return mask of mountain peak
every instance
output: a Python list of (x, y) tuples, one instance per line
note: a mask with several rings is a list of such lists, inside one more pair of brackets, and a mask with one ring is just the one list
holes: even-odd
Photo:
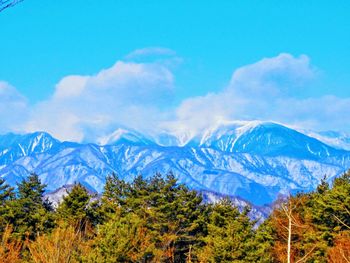
[[(334, 149), (322, 142), (301, 132), (295, 130), (276, 122), (248, 121), (233, 121), (231, 122), (223, 122), (205, 131), (202, 136), (198, 139), (200, 147), (211, 148), (226, 152), (232, 152), (247, 153), (265, 156), (287, 156), (295, 158), (326, 158), (331, 155)], [(195, 144), (193, 139), (192, 145)]]
[[(106, 175), (115, 173), (128, 180), (134, 176), (141, 174), (147, 178), (157, 172), (164, 174), (172, 170), (181, 183), (185, 183), (192, 189), (212, 191), (227, 195), (238, 196), (256, 204), (265, 204), (273, 201), (279, 193), (313, 190), (326, 174), (330, 180), (350, 167), (350, 152), (336, 149), (300, 132), (275, 122), (245, 121), (222, 122), (194, 137), (189, 133), (179, 137), (166, 132), (162, 142), (174, 144), (167, 148), (151, 137), (129, 129), (121, 127), (105, 138), (103, 145), (84, 143), (59, 142), (47, 133), (39, 132), (23, 135), (9, 134), (0, 136), (0, 176), (14, 186), (31, 172), (36, 172), (44, 184), (48, 185), (47, 190), (54, 190), (63, 185), (78, 182), (98, 192), (102, 192)], [(189, 138), (193, 139), (186, 144), (181, 144)]]
[(4, 135), (0, 135), (0, 151), (1, 163), (6, 163), (14, 161), (19, 158), (24, 156), (28, 156), (34, 154), (43, 153), (47, 151), (60, 144), (60, 141), (54, 138), (49, 134), (45, 132), (35, 132), (27, 134), (20, 134), (8, 133)]
[(154, 144), (154, 142), (146, 136), (134, 130), (120, 127), (114, 131), (110, 134), (100, 137), (97, 141), (99, 145), (106, 145), (128, 143), (135, 145), (150, 145)]

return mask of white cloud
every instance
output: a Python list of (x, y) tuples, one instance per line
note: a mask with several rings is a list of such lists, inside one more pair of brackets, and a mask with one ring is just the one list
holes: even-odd
[(301, 99), (300, 96), (310, 83), (317, 75), (317, 70), (311, 65), (308, 57), (304, 55), (297, 57), (287, 54), (281, 54), (275, 57), (263, 59), (256, 63), (239, 68), (233, 74), (229, 85), (219, 93), (210, 93), (204, 96), (190, 98), (183, 101), (176, 111), (177, 120), (166, 125), (171, 129), (188, 130), (195, 134), (221, 120), (270, 120), (300, 126), (304, 128), (327, 129), (350, 129), (349, 125), (343, 122), (350, 119), (350, 98), (340, 98), (333, 96), (327, 96), (316, 98)]
[(72, 97), (76, 97), (80, 95), (83, 92), (89, 77), (72, 75), (73, 76), (68, 76), (62, 79), (56, 86), (54, 97), (56, 99), (63, 99)]
[(308, 81), (314, 78), (316, 71), (312, 68), (308, 57), (304, 55), (298, 57), (294, 57), (289, 54), (284, 53), (272, 58), (265, 58), (256, 63), (239, 68), (233, 74), (228, 88), (232, 90), (239, 95), (245, 97), (252, 97), (259, 98), (274, 97), (293, 96), (300, 88), (304, 88), (304, 84)]
[(176, 52), (175, 51), (168, 48), (160, 47), (147, 47), (145, 48), (137, 49), (127, 55), (125, 58), (129, 60), (130, 59), (137, 59), (142, 57), (151, 56), (175, 56), (176, 54)]
[(271, 112), (271, 118), (282, 120), (293, 125), (299, 126), (301, 128), (308, 128), (318, 130), (329, 130), (350, 131), (350, 98), (341, 98), (331, 95), (322, 96), (322, 97), (302, 99), (289, 98), (276, 101), (276, 107), (280, 113), (276, 112), (273, 115)]
[(69, 76), (62, 79), (56, 86), (55, 92), (51, 99), (40, 103), (33, 108), (31, 117), (26, 126), (27, 131), (44, 130), (49, 132), (60, 139), (79, 141), (84, 140), (95, 140), (97, 136), (112, 131), (116, 126), (123, 125), (142, 130), (153, 128), (155, 123), (162, 114), (159, 109), (170, 102), (173, 96), (173, 75), (166, 67), (158, 63), (128, 63), (120, 61), (108, 69), (101, 70), (98, 74), (91, 76)]
[[(175, 91), (174, 78), (169, 61), (133, 62), (118, 61), (112, 67), (102, 70), (94, 75), (83, 76), (75, 75), (63, 77), (56, 86), (53, 95), (48, 99), (33, 106), (28, 106), (26, 100), (15, 88), (4, 82), (0, 82), (0, 132), (9, 131), (23, 131), (27, 132), (43, 130), (62, 140), (83, 141), (96, 141), (121, 126), (132, 128), (144, 132), (156, 133), (160, 130), (167, 130), (187, 138), (220, 121), (227, 120), (270, 120), (301, 127), (321, 130), (328, 129), (337, 129), (350, 132), (350, 98), (341, 98), (331, 95), (319, 97), (304, 98), (301, 96), (317, 76), (317, 70), (311, 65), (308, 57), (304, 55), (297, 57), (287, 54), (281, 54), (275, 57), (263, 59), (253, 64), (241, 67), (234, 72), (228, 85), (219, 92), (185, 99), (175, 110), (171, 100)], [(135, 56), (158, 51), (144, 49), (135, 52)]]
[(10, 131), (16, 131), (20, 130), (22, 125), (26, 118), (27, 110), (27, 102), (25, 98), (13, 87), (7, 83), (0, 81), (0, 119), (1, 123), (0, 128), (0, 132), (2, 133)]

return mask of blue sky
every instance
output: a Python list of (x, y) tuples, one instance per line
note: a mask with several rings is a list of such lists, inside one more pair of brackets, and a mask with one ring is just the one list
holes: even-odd
[[(265, 58), (275, 58), (281, 63), (302, 61), (308, 68), (301, 84), (292, 81), (299, 74), (291, 65), (292, 71), (278, 70), (272, 74), (276, 86), (288, 86), (288, 96), (279, 96), (271, 107), (278, 111), (281, 101), (299, 100), (290, 105), (313, 103), (331, 102), (340, 106), (321, 114), (329, 116), (333, 113), (349, 119), (347, 109), (350, 96), (350, 1), (344, 1), (131, 1), (120, 1), (108, 0), (98, 1), (80, 0), (70, 1), (66, 0), (56, 1), (27, 0), (0, 13), (0, 80), (11, 86), (11, 96), (3, 95), (1, 102), (22, 107), (11, 110), (18, 113), (17, 122), (25, 125), (14, 124), (12, 119), (0, 125), (0, 131), (45, 129), (55, 133), (60, 133), (37, 124), (44, 104), (56, 113), (46, 117), (56, 119), (60, 108), (66, 107), (67, 101), (59, 105), (52, 99), (61, 80), (70, 75), (93, 76), (105, 69), (111, 69), (118, 61), (127, 63), (116, 68), (123, 71), (128, 62), (134, 65), (147, 65), (145, 72), (161, 82), (144, 81), (153, 87), (161, 99), (150, 96), (146, 106), (153, 102), (158, 107), (150, 109), (163, 123), (181, 119), (184, 109), (190, 103), (200, 104), (197, 100), (210, 100), (206, 105), (211, 105), (213, 100), (206, 98), (212, 94), (219, 96), (232, 86), (234, 72), (249, 65), (254, 65)], [(269, 119), (319, 129), (350, 130), (349, 126), (341, 126), (340, 121), (324, 125), (329, 119), (317, 119), (314, 115), (304, 119), (304, 112), (276, 116), (275, 112), (260, 116), (252, 112), (230, 113), (226, 115), (221, 110), (218, 114), (228, 118), (247, 119)], [(100, 132), (105, 133), (118, 124), (143, 127), (128, 123), (108, 112), (90, 113), (91, 119), (81, 122), (82, 117), (71, 109), (74, 121), (71, 130), (79, 131), (80, 136), (63, 135), (59, 137), (80, 140), (91, 130), (91, 120), (99, 116), (104, 120)], [(149, 87), (138, 87), (134, 79), (140, 76), (131, 75), (126, 90), (143, 88), (149, 93)], [(133, 94), (125, 95), (125, 89), (109, 95), (119, 95), (122, 91), (124, 100), (135, 101)], [(124, 112), (125, 104), (109, 104), (128, 115), (130, 110)], [(237, 102), (226, 104), (241, 107), (252, 107), (255, 103), (243, 105)], [(169, 79), (163, 77), (164, 70), (168, 71)], [(135, 121), (142, 117), (134, 112)], [(264, 101), (257, 96), (257, 105)], [(110, 89), (119, 84), (112, 81)], [(75, 83), (65, 89), (75, 89)], [(318, 104), (314, 112), (321, 111)], [(168, 86), (165, 93), (161, 86)], [(31, 116), (23, 116), (23, 110)], [(9, 101), (15, 96), (16, 103)], [(281, 59), (280, 54), (289, 54)], [(146, 120), (149, 124), (156, 120)], [(270, 86), (264, 82), (261, 86)], [(3, 108), (3, 114), (9, 114)], [(119, 121), (107, 121), (115, 118)], [(144, 102), (136, 102), (138, 106)], [(277, 60), (271, 60), (272, 65)]]

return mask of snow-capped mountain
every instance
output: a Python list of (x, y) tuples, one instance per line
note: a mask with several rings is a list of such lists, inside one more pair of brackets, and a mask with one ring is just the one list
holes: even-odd
[(59, 146), (60, 142), (52, 137), (52, 136), (44, 132), (36, 132), (31, 134), (19, 135), (11, 133), (4, 135), (0, 136), (0, 167), (11, 163), (21, 157), (26, 156), (42, 153), (47, 151), (55, 147)]
[(124, 143), (128, 143), (134, 145), (149, 145), (154, 144), (154, 143), (151, 138), (140, 133), (134, 130), (126, 128), (118, 128), (110, 134), (103, 136), (98, 139), (98, 144), (101, 145), (117, 144)]
[(293, 158), (322, 159), (338, 154), (338, 151), (334, 152), (333, 148), (317, 140), (294, 130), (278, 124), (269, 122), (263, 123), (253, 122), (243, 126), (239, 126), (235, 129), (231, 126), (224, 126), (224, 130), (219, 128), (212, 134), (215, 135), (202, 139), (201, 146), (217, 149), (223, 151), (242, 153), (246, 153), (263, 156), (284, 156)]
[(342, 149), (350, 151), (350, 134), (343, 133), (341, 132), (329, 131), (319, 132), (307, 131), (305, 132), (308, 136), (313, 137), (320, 141), (324, 142), (326, 144), (338, 149)]
[(80, 182), (92, 191), (102, 192), (106, 175), (115, 172), (123, 179), (130, 180), (140, 173), (147, 178), (157, 172), (164, 173), (172, 171), (180, 182), (200, 191), (213, 192), (223, 195), (235, 196), (240, 200), (245, 200), (256, 205), (271, 203), (278, 195), (311, 190), (315, 188), (324, 176), (331, 180), (350, 168), (350, 152), (342, 149), (338, 149), (305, 134), (279, 124), (268, 122), (228, 122), (206, 130), (183, 143), (183, 138), (178, 138), (174, 135), (164, 133), (156, 138), (123, 128), (116, 131), (102, 141), (105, 145), (85, 143), (60, 142), (46, 133), (37, 133), (22, 135), (9, 134), (0, 136), (0, 175), (13, 185), (24, 178), (31, 172), (36, 172), (47, 186), (47, 191), (53, 191), (64, 185)]

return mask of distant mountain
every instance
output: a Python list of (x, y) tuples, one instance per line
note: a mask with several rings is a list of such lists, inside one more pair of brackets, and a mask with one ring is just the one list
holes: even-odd
[(350, 134), (332, 131), (316, 132), (307, 131), (305, 132), (308, 136), (313, 137), (320, 141), (333, 147), (339, 149), (350, 150)]
[(53, 148), (59, 146), (60, 142), (47, 133), (43, 132), (35, 132), (35, 133), (20, 135), (11, 133), (4, 135), (0, 136), (0, 166), (9, 164), (21, 157), (28, 156), (45, 152)]
[[(50, 204), (55, 208), (57, 208), (59, 204), (63, 201), (63, 198), (69, 194), (73, 188), (74, 186), (74, 184), (70, 185), (64, 185), (55, 190), (51, 192), (46, 193), (43, 198), (45, 200), (49, 201)], [(93, 191), (88, 191), (88, 192), (91, 197), (91, 201), (97, 200), (98, 198), (97, 193)]]
[(315, 188), (324, 176), (331, 180), (350, 168), (350, 152), (343, 149), (338, 149), (305, 134), (276, 123), (266, 122), (228, 122), (208, 129), (192, 137), (185, 135), (181, 136), (164, 133), (153, 137), (128, 129), (119, 129), (104, 138), (105, 145), (86, 143), (61, 142), (53, 138), (49, 134), (40, 132), (23, 135), (9, 134), (0, 136), (0, 175), (13, 185), (27, 176), (31, 172), (36, 172), (47, 186), (48, 191), (53, 191), (63, 186), (80, 182), (92, 191), (102, 192), (106, 175), (115, 172), (122, 178), (129, 181), (140, 174), (147, 178), (158, 172), (165, 173), (172, 171), (181, 183), (185, 183), (192, 189), (237, 197), (240, 200), (245, 200), (259, 206), (270, 203), (280, 194), (294, 193), (298, 191), (309, 191)]
[(117, 144), (126, 143), (134, 145), (149, 145), (154, 144), (154, 143), (151, 138), (140, 133), (134, 130), (125, 128), (119, 128), (112, 132), (112, 133), (105, 136), (99, 138), (97, 142), (101, 145)]
[[(199, 146), (227, 152), (246, 153), (264, 156), (285, 156), (295, 158), (308, 158), (315, 159), (320, 158), (322, 159), (332, 155), (337, 154), (332, 147), (325, 144), (314, 138), (279, 124), (270, 122), (257, 122), (235, 122), (227, 123), (206, 131), (200, 140)], [(194, 139), (191, 143), (193, 144)]]

